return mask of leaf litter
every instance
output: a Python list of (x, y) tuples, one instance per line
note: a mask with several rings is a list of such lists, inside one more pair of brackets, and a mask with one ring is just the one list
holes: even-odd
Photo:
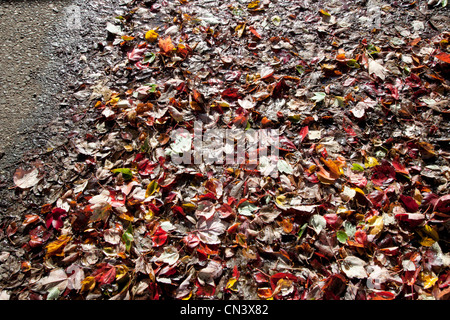
[[(124, 11), (105, 24), (106, 41), (97, 49), (110, 64), (103, 80), (90, 87), (91, 131), (71, 140), (64, 150), (48, 150), (60, 161), (59, 166), (43, 159), (16, 169), (11, 190), (21, 194), (21, 201), (29, 203), (23, 217), (3, 216), (0, 225), (0, 269), (1, 297), (11, 299), (359, 299), (448, 299), (450, 290), (448, 240), (450, 197), (448, 190), (450, 152), (448, 146), (449, 34), (436, 19), (424, 24), (423, 12), (445, 18), (444, 3), (398, 1), (393, 4), (369, 2), (209, 1), (124, 1)], [(202, 164), (173, 164), (170, 157), (191, 147), (186, 136), (171, 142), (169, 133), (179, 126), (192, 131), (196, 119), (213, 128), (277, 128), (281, 135), (280, 161), (274, 169), (263, 157), (254, 171), (244, 165)], [(406, 17), (414, 23), (403, 23), (400, 17)]]

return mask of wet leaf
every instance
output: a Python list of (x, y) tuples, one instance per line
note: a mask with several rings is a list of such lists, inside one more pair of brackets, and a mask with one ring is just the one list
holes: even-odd
[(322, 216), (317, 214), (312, 216), (309, 223), (311, 227), (316, 233), (316, 234), (320, 234), (320, 232), (324, 229), (325, 229), (327, 223), (325, 218)]
[(20, 188), (25, 189), (30, 188), (38, 184), (42, 177), (40, 177), (39, 170), (35, 168), (28, 170), (26, 170), (19, 168), (15, 171), (13, 179), (16, 186)]

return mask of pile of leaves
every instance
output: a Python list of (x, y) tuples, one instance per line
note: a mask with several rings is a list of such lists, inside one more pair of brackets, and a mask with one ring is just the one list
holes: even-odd
[[(448, 253), (450, 154), (448, 148), (450, 33), (435, 29), (422, 18), (403, 24), (396, 18), (427, 4), (423, 1), (404, 2), (378, 7), (380, 24), (370, 25), (370, 9), (359, 2), (343, 5), (340, 1), (320, 3), (281, 1), (128, 1), (127, 11), (107, 24), (107, 39), (98, 52), (112, 59), (103, 80), (91, 88), (90, 107), (96, 116), (89, 133), (72, 139), (57, 177), (50, 175), (48, 165), (39, 160), (14, 173), (15, 188), (27, 194), (46, 194), (45, 203), (17, 219), (3, 219), (0, 225), (2, 245), (18, 250), (0, 252), (1, 297), (18, 299), (447, 299), (450, 291), (450, 257)], [(193, 132), (193, 121), (202, 121), (205, 129), (277, 129), (281, 133), (277, 175), (271, 175), (263, 164), (252, 170), (247, 165), (201, 164), (173, 164), (169, 155), (177, 148), (169, 133), (181, 127)], [(49, 181), (59, 181), (63, 189), (53, 193)], [(397, 28), (383, 27), (394, 20)]]

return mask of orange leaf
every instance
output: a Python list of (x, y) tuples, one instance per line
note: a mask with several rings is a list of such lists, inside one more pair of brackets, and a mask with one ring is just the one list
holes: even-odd
[(293, 228), (293, 224), (291, 220), (291, 219), (288, 218), (281, 220), (280, 225), (282, 226), (283, 230), (285, 233), (289, 233), (292, 232)]
[(262, 299), (270, 299), (272, 297), (273, 293), (271, 289), (269, 288), (259, 288), (257, 292), (258, 296)]
[(169, 37), (159, 39), (159, 43), (158, 43), (161, 50), (166, 54), (167, 54), (173, 50), (175, 48), (173, 44), (172, 40), (170, 36), (167, 36)]
[(58, 256), (62, 256), (64, 255), (63, 250), (64, 248), (71, 239), (71, 237), (67, 235), (61, 235), (58, 239), (50, 243), (46, 246), (47, 251), (46, 256), (47, 257), (55, 255)]
[(254, 27), (249, 27), (249, 31), (257, 38), (260, 39), (262, 38), (258, 32), (256, 31)]
[(442, 52), (435, 56), (435, 57), (440, 60), (447, 63), (450, 63), (450, 55), (446, 53)]

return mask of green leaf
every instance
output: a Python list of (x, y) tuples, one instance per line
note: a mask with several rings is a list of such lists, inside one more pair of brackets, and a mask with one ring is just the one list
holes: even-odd
[(322, 92), (314, 92), (314, 96), (310, 99), (315, 101), (318, 102), (323, 101), (325, 99), (326, 95), (326, 93)]
[(47, 300), (54, 300), (58, 299), (60, 295), (60, 291), (58, 287), (56, 286), (48, 290)]
[(154, 53), (150, 52), (146, 52), (144, 56), (143, 62), (144, 64), (149, 63), (151, 63), (155, 61), (156, 57), (156, 55)]
[(324, 217), (318, 214), (316, 214), (312, 216), (310, 220), (310, 224), (313, 229), (316, 233), (316, 234), (320, 234), (320, 233), (326, 226), (326, 221)]
[(373, 44), (369, 44), (367, 47), (367, 50), (369, 54), (376, 54), (380, 52), (380, 49), (374, 45)]
[(356, 232), (356, 226), (354, 226), (351, 222), (347, 221), (346, 220), (343, 224), (345, 232), (349, 238), (353, 237)]
[(124, 179), (127, 180), (131, 180), (133, 178), (133, 174), (130, 168), (119, 168), (111, 170), (114, 173), (121, 173)]
[(149, 138), (147, 137), (144, 141), (141, 147), (141, 152), (146, 153), (149, 151), (150, 147), (149, 142)]
[(308, 223), (304, 223), (301, 227), (298, 234), (298, 238), (299, 240), (302, 236), (308, 225)]
[(155, 84), (150, 84), (150, 88), (151, 87), (148, 91), (149, 93), (153, 93), (156, 92), (158, 86)]
[(360, 68), (360, 66), (355, 59), (351, 59), (347, 61), (347, 66), (351, 68)]
[(297, 72), (301, 75), (305, 72), (305, 68), (301, 65), (297, 65), (296, 68)]
[(247, 201), (243, 202), (238, 208), (238, 211), (240, 215), (248, 216), (252, 216), (253, 212), (257, 210), (258, 208), (258, 207), (252, 204)]
[(132, 226), (131, 222), (126, 230), (127, 231), (123, 233), (122, 238), (123, 242), (124, 242), (126, 247), (126, 251), (129, 252), (131, 248), (131, 245), (134, 240)]
[(348, 238), (348, 236), (345, 231), (341, 230), (340, 230), (336, 232), (337, 240), (341, 243), (345, 244)]
[(277, 167), (280, 172), (288, 174), (292, 174), (293, 172), (293, 168), (284, 160), (279, 160), (277, 163)]
[(272, 23), (276, 26), (279, 26), (281, 23), (281, 18), (278, 16), (273, 16), (271, 19)]
[(361, 164), (357, 163), (353, 163), (352, 166), (352, 170), (362, 172), (364, 171), (364, 167)]

